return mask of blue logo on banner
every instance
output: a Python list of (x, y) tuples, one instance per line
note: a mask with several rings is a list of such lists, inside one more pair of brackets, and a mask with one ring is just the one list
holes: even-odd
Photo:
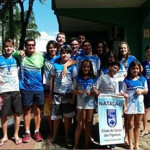
[(113, 127), (115, 127), (117, 123), (116, 112), (116, 110), (114, 109), (107, 109), (107, 122), (108, 126)]

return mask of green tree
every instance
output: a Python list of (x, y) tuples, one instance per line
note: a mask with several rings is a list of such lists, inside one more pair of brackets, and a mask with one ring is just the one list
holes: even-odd
[[(25, 14), (24, 4), (25, 0), (18, 0), (19, 6), (20, 4), (21, 14), (21, 33), (20, 44), (19, 49), (23, 49), (25, 41), (25, 40), (27, 33), (27, 29), (31, 13), (32, 13), (33, 9), (33, 5), (35, 1), (36, 0), (28, 0), (28, 9)], [(42, 3), (46, 2), (46, 0), (40, 0), (41, 4)]]
[[(37, 30), (37, 26), (35, 22), (33, 10), (33, 7), (35, 0), (0, 0), (0, 19), (3, 29), (2, 37), (8, 38), (7, 37), (11, 38), (10, 37), (10, 33), (12, 30), (13, 32), (11, 35), (12, 37), (16, 39), (16, 43), (17, 45), (19, 40), (20, 42), (19, 49), (23, 49), (25, 40), (26, 37), (30, 37), (37, 38), (40, 34)], [(24, 4), (26, 1), (28, 4), (28, 9), (26, 10), (25, 11)], [(13, 1), (13, 7), (13, 11), (14, 12), (10, 11), (10, 9), (12, 10), (10, 3), (12, 3)], [(38, 0), (42, 3), (46, 2), (48, 0)], [(10, 27), (12, 29), (10, 32)]]

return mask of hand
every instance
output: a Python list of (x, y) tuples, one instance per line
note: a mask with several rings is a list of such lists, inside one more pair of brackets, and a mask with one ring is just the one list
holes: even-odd
[(124, 77), (128, 76), (126, 75), (128, 74), (124, 74)]
[(96, 90), (95, 93), (96, 96), (99, 96), (100, 95), (100, 91)]
[(24, 50), (20, 50), (19, 53), (21, 57), (21, 58), (25, 57), (25, 51)]
[(125, 104), (123, 107), (123, 112), (125, 113), (127, 110), (127, 108)]
[(90, 96), (91, 94), (91, 92), (90, 91), (86, 91), (87, 96)]
[(85, 91), (81, 91), (79, 90), (77, 94), (81, 96)]
[(124, 93), (124, 97), (127, 101), (129, 96), (129, 95)]
[(137, 89), (136, 92), (138, 95), (141, 95), (143, 91), (142, 89)]

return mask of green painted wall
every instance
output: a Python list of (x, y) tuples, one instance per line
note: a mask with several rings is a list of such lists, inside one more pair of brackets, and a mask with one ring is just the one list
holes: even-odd
[[(58, 16), (62, 16), (85, 20), (94, 22), (105, 23), (109, 24), (113, 26), (119, 26), (123, 28), (124, 28), (125, 33), (124, 38), (128, 43), (130, 47), (131, 53), (136, 56), (139, 60), (141, 60), (145, 59), (144, 54), (145, 56), (144, 50), (145, 46), (149, 43), (150, 43), (150, 38), (144, 38), (143, 35), (143, 31), (145, 28), (149, 28), (150, 30), (150, 0), (148, 0), (142, 7), (138, 8), (102, 8), (98, 9), (93, 8), (89, 9), (85, 8), (75, 9), (60, 9), (52, 8), (55, 10), (55, 14)], [(61, 24), (59, 24), (60, 26), (60, 32), (61, 30)]]

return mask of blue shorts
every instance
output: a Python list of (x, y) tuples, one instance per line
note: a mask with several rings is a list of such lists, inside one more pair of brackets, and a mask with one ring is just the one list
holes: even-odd
[(34, 105), (32, 104), (43, 105), (44, 103), (44, 91), (31, 91), (21, 90), (22, 102), (24, 107), (28, 107)]

